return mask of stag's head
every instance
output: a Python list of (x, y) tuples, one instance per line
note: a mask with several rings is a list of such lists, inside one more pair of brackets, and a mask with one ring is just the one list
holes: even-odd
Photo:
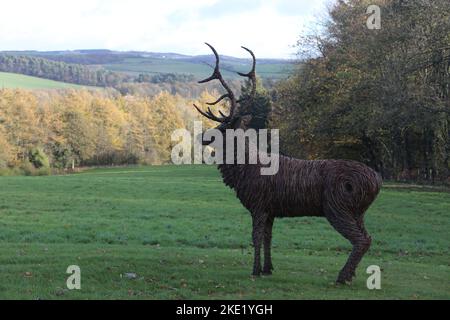
[[(217, 129), (224, 133), (229, 129), (246, 129), (252, 118), (249, 112), (245, 110), (240, 110), (239, 106), (244, 100), (238, 100), (236, 96), (224, 79), (220, 70), (220, 59), (219, 55), (214, 47), (207, 43), (205, 44), (210, 47), (214, 54), (216, 61), (213, 74), (208, 78), (199, 82), (201, 84), (207, 83), (216, 80), (218, 80), (226, 91), (227, 92), (216, 101), (211, 103), (207, 103), (208, 107), (207, 111), (202, 111), (199, 107), (194, 104), (194, 106), (200, 114), (206, 118), (218, 123), (219, 123)], [(252, 70), (248, 73), (238, 73), (240, 76), (248, 78), (251, 82), (252, 86), (252, 91), (249, 99), (254, 99), (256, 92), (256, 59), (254, 53), (247, 48), (241, 47), (252, 55)], [(212, 111), (210, 107), (215, 106), (225, 99), (228, 99), (230, 103), (230, 111), (227, 117), (223, 112), (219, 111), (220, 116), (216, 116)]]

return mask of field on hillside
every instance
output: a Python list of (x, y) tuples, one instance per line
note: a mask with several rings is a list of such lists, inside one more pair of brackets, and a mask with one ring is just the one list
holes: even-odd
[[(187, 74), (191, 74), (198, 79), (209, 77), (212, 71), (211, 67), (206, 64), (202, 63), (171, 59), (141, 58), (126, 58), (122, 62), (104, 65), (103, 66), (104, 68), (112, 71), (130, 73), (164, 73)], [(287, 64), (267, 63), (258, 65), (258, 75), (264, 78), (282, 79), (287, 77), (290, 73), (292, 69), (292, 66)], [(238, 63), (231, 63), (229, 62), (222, 65), (224, 77), (239, 78), (235, 71), (244, 72), (248, 72), (251, 68), (250, 64), (247, 65)]]
[[(361, 264), (356, 281), (350, 286), (334, 286), (334, 280), (346, 259), (351, 246), (321, 218), (303, 218), (277, 221), (274, 230), (274, 276), (255, 279), (250, 276), (252, 265), (251, 228), (250, 217), (229, 189), (224, 187), (215, 168), (200, 166), (174, 167), (168, 166), (92, 170), (76, 175), (44, 177), (0, 177), (0, 299), (248, 299), (450, 299), (450, 194), (393, 188), (385, 188), (367, 216), (367, 226), (374, 239), (372, 248)], [(382, 269), (382, 291), (369, 291), (366, 287), (366, 267), (378, 264)], [(82, 290), (69, 292), (66, 287), (68, 265), (80, 265)], [(126, 273), (136, 273), (137, 279), (126, 278)]]
[(0, 72), (0, 88), (13, 88), (36, 89), (56, 89), (79, 88), (83, 87), (78, 85), (60, 82), (29, 76), (18, 74)]
[[(174, 54), (135, 52), (116, 52), (105, 50), (82, 50), (77, 52), (71, 51), (48, 52), (26, 51), (12, 51), (2, 52), (8, 55), (19, 56), (27, 56), (38, 57), (54, 61), (92, 66), (96, 69), (101, 67), (111, 71), (136, 75), (143, 73), (154, 74), (164, 74), (169, 73), (191, 75), (198, 79), (202, 79), (210, 75), (212, 71), (210, 65), (214, 65), (215, 58), (211, 55), (199, 56), (190, 56)], [(296, 66), (289, 61), (280, 59), (258, 59), (257, 71), (259, 76), (263, 78), (280, 79), (287, 78)], [(221, 65), (224, 76), (228, 78), (238, 78), (237, 72), (248, 72), (251, 68), (251, 63), (250, 59), (242, 59), (225, 56), (221, 56)]]

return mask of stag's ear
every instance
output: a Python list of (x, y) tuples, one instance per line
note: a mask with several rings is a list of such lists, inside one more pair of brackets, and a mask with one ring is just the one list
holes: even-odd
[(234, 129), (240, 129), (247, 130), (250, 128), (250, 124), (252, 120), (252, 115), (245, 115), (238, 118), (234, 126)]

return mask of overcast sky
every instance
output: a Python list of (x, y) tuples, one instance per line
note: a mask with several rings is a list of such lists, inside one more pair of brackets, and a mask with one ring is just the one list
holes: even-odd
[(207, 41), (215, 45), (222, 55), (245, 56), (240, 46), (245, 45), (253, 49), (259, 57), (272, 58), (290, 58), (295, 51), (292, 47), (295, 43), (299, 34), (324, 12), (325, 4), (331, 0), (69, 0), (15, 0), (2, 2), (0, 14), (0, 50), (59, 50), (92, 49), (131, 50), (163, 52), (173, 52), (189, 54), (204, 54), (209, 52), (203, 43)]

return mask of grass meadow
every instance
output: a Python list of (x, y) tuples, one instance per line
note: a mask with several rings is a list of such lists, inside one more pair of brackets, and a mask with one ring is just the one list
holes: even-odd
[[(111, 71), (137, 74), (142, 73), (148, 73), (152, 74), (163, 73), (191, 74), (198, 79), (203, 79), (211, 75), (211, 67), (206, 64), (180, 60), (172, 59), (142, 58), (126, 58), (123, 62), (104, 65), (106, 69)], [(265, 63), (258, 66), (258, 75), (264, 78), (282, 79), (287, 77), (291, 73), (293, 68), (291, 65), (278, 63)], [(235, 62), (236, 63), (229, 63), (224, 65), (223, 76), (229, 78), (239, 78), (235, 71), (246, 72), (251, 68), (250, 64), (246, 65)]]
[(0, 88), (10, 88), (39, 89), (54, 89), (83, 88), (83, 86), (50, 80), (18, 74), (0, 72)]
[[(89, 170), (80, 174), (44, 177), (0, 177), (0, 299), (450, 299), (450, 193), (424, 191), (387, 186), (367, 215), (367, 227), (373, 238), (373, 247), (360, 266), (357, 279), (351, 286), (337, 286), (333, 283), (349, 252), (350, 246), (324, 219), (316, 218), (289, 219), (276, 221), (274, 232), (274, 276), (254, 279), (250, 276), (252, 267), (251, 222), (249, 215), (230, 190), (223, 185), (216, 168), (200, 166), (174, 167), (164, 166)], [(382, 291), (369, 291), (366, 287), (366, 267), (377, 264), (382, 270)], [(68, 265), (78, 265), (81, 269), (81, 290), (69, 291), (66, 287)], [(133, 272), (137, 277), (126, 277)]]

